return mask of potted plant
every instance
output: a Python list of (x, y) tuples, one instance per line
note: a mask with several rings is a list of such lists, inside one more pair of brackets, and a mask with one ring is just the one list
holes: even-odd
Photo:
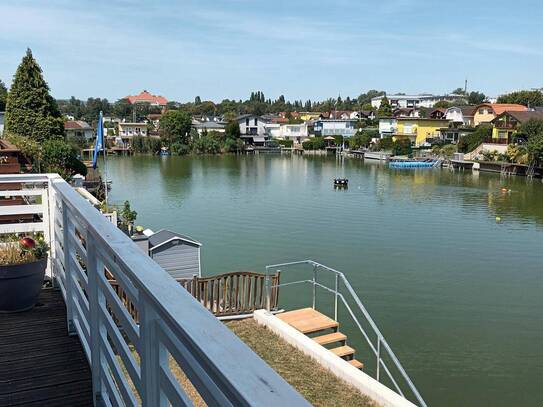
[(39, 239), (35, 240), (30, 237), (25, 237), (17, 241), (3, 243), (0, 247), (0, 312), (4, 313), (25, 311), (34, 307), (43, 284), (47, 262), (47, 255), (49, 248), (43, 239)]

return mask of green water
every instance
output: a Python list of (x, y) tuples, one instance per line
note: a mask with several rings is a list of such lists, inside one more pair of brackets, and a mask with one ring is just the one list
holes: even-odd
[[(539, 181), (530, 182), (523, 178), (502, 178), (498, 175), (433, 169), (415, 170), (390, 170), (384, 166), (355, 159), (339, 160), (324, 157), (252, 156), (245, 157), (225, 156), (221, 157), (129, 157), (112, 159), (109, 164), (109, 176), (113, 181), (112, 200), (118, 202), (128, 199), (139, 214), (137, 223), (153, 229), (168, 228), (192, 236), (203, 243), (202, 262), (204, 275), (243, 269), (263, 271), (266, 264), (310, 258), (344, 271), (430, 406), (543, 406), (543, 184)], [(341, 327), (371, 372), (374, 360), (365, 360), (364, 343), (355, 337), (353, 326), (343, 309), (340, 314)], [(309, 286), (281, 290), (282, 306), (309, 304)], [(334, 191), (331, 182), (335, 176), (347, 176), (350, 181), (348, 191)], [(285, 281), (294, 279), (284, 271)], [(508, 193), (501, 192), (502, 186), (511, 189)], [(323, 303), (331, 303), (322, 294)]]

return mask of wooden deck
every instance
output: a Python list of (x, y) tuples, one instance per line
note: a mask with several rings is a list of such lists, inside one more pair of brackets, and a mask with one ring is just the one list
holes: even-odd
[(52, 289), (43, 289), (38, 304), (33, 310), (14, 314), (0, 314), (0, 407), (21, 406), (35, 407), (42, 406), (52, 407), (59, 406), (93, 406), (92, 393), (91, 374), (87, 360), (78, 338), (67, 334), (65, 306), (60, 292)]

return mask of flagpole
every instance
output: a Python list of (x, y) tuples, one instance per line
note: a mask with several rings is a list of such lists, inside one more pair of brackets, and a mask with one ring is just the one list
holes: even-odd
[[(107, 173), (107, 162), (106, 158), (107, 154), (107, 133), (103, 139), (103, 144), (102, 146), (103, 150), (104, 168), (104, 177), (105, 197), (106, 211), (109, 211), (108, 204), (108, 194)], [(100, 125), (102, 126), (102, 133), (103, 131), (103, 116), (101, 111), (100, 113), (100, 117), (101, 121)]]

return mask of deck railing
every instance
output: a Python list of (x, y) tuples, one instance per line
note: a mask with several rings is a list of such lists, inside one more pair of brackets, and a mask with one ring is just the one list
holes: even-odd
[[(381, 369), (385, 372), (397, 392), (403, 397), (407, 398), (398, 381), (402, 380), (404, 386), (406, 386), (421, 407), (426, 407), (427, 405), (414, 384), (367, 310), (343, 273), (334, 269), (311, 260), (299, 261), (266, 266), (266, 286), (268, 311), (270, 304), (272, 289), (291, 285), (306, 284), (310, 285), (312, 289), (312, 308), (317, 309), (317, 287), (333, 295), (334, 307), (334, 320), (338, 321), (338, 304), (340, 300), (369, 346), (369, 348), (376, 358), (376, 380), (381, 381)], [(309, 265), (312, 269), (312, 278), (310, 279), (285, 282), (275, 285), (269, 277), (274, 273), (280, 272), (285, 273), (289, 268), (300, 265)], [(333, 287), (326, 286), (323, 280), (319, 281), (319, 272), (333, 275)], [(393, 373), (383, 358), (385, 354), (395, 367), (397, 374)], [(348, 296), (355, 303), (353, 308), (341, 291), (341, 285), (347, 290)], [(370, 329), (363, 329), (367, 325)], [(375, 343), (371, 340), (375, 336)]]
[[(51, 245), (52, 274), (62, 293), (66, 303), (68, 332), (79, 337), (91, 367), (95, 406), (167, 406), (193, 405), (187, 394), (175, 377), (171, 366), (174, 360), (205, 402), (211, 406), (245, 406), (310, 405), (298, 393), (151, 259), (143, 253), (131, 240), (112, 224), (57, 175), (16, 175), (12, 176), (0, 176), (0, 183), (13, 183), (36, 184), (43, 187), (41, 203), (30, 208), (16, 208), (20, 213), (37, 212), (42, 215), (40, 224), (26, 227), (3, 225), (3, 232), (22, 231), (32, 228), (44, 231)], [(113, 276), (138, 313), (140, 321), (136, 322), (107, 279), (106, 272)]]

